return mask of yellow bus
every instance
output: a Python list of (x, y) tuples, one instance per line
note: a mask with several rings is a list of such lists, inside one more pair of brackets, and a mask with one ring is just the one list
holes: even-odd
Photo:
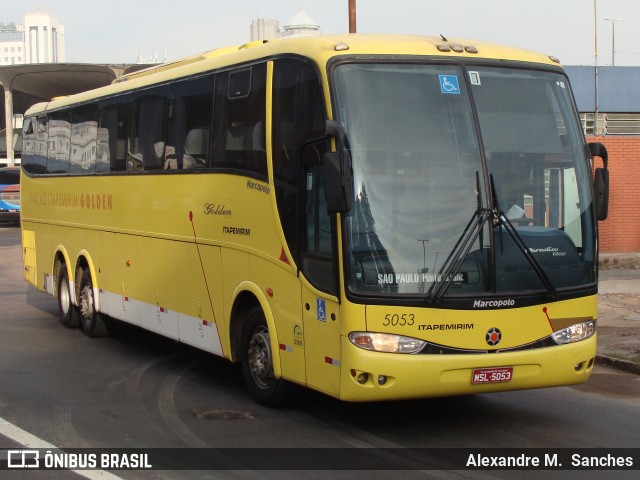
[[(565, 73), (554, 57), (484, 43), (440, 38), (359, 34), (286, 39), (225, 48), (123, 77), (110, 86), (36, 105), (25, 114), (22, 165), (22, 233), (25, 280), (58, 299), (60, 322), (92, 337), (106, 335), (115, 318), (240, 363), (250, 393), (261, 404), (275, 406), (287, 403), (301, 385), (347, 401), (371, 401), (492, 392), (573, 384), (585, 381), (592, 371), (596, 350), (597, 292), (597, 220), (606, 217), (608, 182), (605, 147), (586, 144)], [(604, 168), (593, 169), (594, 156), (603, 158)]]

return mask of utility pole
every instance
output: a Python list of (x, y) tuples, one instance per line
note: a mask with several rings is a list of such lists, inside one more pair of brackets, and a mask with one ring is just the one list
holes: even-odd
[(356, 0), (350, 0), (348, 1), (349, 19), (349, 33), (356, 33)]
[(599, 108), (599, 94), (598, 90), (599, 86), (598, 69), (598, 46), (597, 23), (597, 0), (594, 0), (594, 41), (595, 63), (594, 81), (595, 85), (595, 103), (594, 126), (594, 133), (598, 134), (597, 133), (597, 120)]

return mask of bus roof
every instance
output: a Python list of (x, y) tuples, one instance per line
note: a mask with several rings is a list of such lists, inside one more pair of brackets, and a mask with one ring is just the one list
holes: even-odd
[(447, 39), (440, 37), (401, 35), (355, 34), (327, 35), (291, 37), (269, 41), (258, 41), (237, 46), (223, 47), (189, 57), (178, 61), (155, 66), (120, 77), (110, 85), (70, 96), (57, 98), (49, 102), (42, 102), (31, 107), (25, 114), (34, 114), (88, 101), (105, 96), (146, 87), (151, 85), (216, 69), (284, 54), (296, 54), (308, 57), (314, 60), (320, 65), (325, 65), (329, 59), (344, 55), (385, 55), (442, 57), (447, 58), (470, 58), (513, 61), (559, 66), (559, 61), (552, 57), (526, 50), (491, 43), (460, 39)]

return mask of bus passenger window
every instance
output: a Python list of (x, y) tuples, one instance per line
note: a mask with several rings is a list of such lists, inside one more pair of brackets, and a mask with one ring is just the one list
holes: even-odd
[(96, 171), (98, 130), (97, 126), (98, 114), (98, 110), (96, 104), (89, 104), (84, 106), (76, 107), (72, 113), (71, 135), (70, 170), (71, 173), (92, 173)]
[(185, 169), (206, 167), (210, 165), (209, 159), (211, 120), (213, 109), (213, 86), (214, 78), (211, 74), (207, 76), (191, 80), (181, 81), (170, 86), (170, 99), (168, 133), (164, 167), (166, 169)]
[(21, 164), (24, 170), (29, 173), (36, 174), (41, 174), (46, 173), (46, 116), (39, 119), (33, 118), (26, 118), (23, 127), (23, 148)]
[(265, 139), (266, 67), (265, 63), (251, 67), (229, 72), (223, 72), (217, 75), (215, 99), (214, 153), (213, 167), (235, 169), (250, 172), (263, 176), (267, 175)]
[(113, 172), (124, 171), (126, 167), (127, 143), (129, 119), (129, 96), (119, 96), (99, 103), (98, 138), (98, 146), (96, 172)]
[(69, 173), (70, 169), (70, 165), (69, 161), (70, 155), (70, 142), (71, 134), (70, 111), (59, 111), (53, 112), (49, 115), (49, 127), (47, 146), (47, 173)]
[(162, 169), (165, 162), (165, 144), (167, 100), (167, 87), (160, 87), (141, 92), (132, 105), (127, 157), (127, 171), (132, 172)]

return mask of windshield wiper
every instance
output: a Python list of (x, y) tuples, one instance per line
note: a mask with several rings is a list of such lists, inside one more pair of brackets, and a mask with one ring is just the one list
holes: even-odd
[(476, 183), (477, 207), (465, 228), (451, 251), (445, 260), (443, 265), (426, 294), (428, 303), (435, 303), (439, 301), (446, 292), (458, 273), (462, 265), (475, 241), (474, 238), (477, 234), (480, 245), (482, 249), (483, 228), (485, 223), (492, 217), (493, 213), (488, 209), (483, 208), (480, 186), (480, 181), (479, 172), (476, 170)]
[(502, 234), (502, 229), (506, 230), (514, 242), (517, 247), (522, 253), (541, 281), (552, 299), (558, 298), (557, 291), (542, 267), (533, 255), (519, 234), (502, 209), (500, 209), (498, 195), (494, 183), (493, 174), (490, 174), (490, 186), (494, 210), (493, 215), (494, 222), (500, 229), (500, 234)]
[(532, 254), (513, 225), (500, 208), (499, 201), (492, 174), (490, 174), (490, 188), (492, 197), (493, 209), (483, 208), (480, 190), (479, 172), (476, 172), (477, 208), (444, 263), (434, 282), (427, 292), (427, 303), (436, 303), (442, 298), (455, 278), (473, 245), (476, 233), (482, 249), (482, 230), (485, 223), (492, 219), (494, 225), (500, 227), (500, 233), (504, 229), (510, 236), (517, 247), (523, 254), (543, 284), (552, 299), (558, 298), (556, 289), (539, 263)]

